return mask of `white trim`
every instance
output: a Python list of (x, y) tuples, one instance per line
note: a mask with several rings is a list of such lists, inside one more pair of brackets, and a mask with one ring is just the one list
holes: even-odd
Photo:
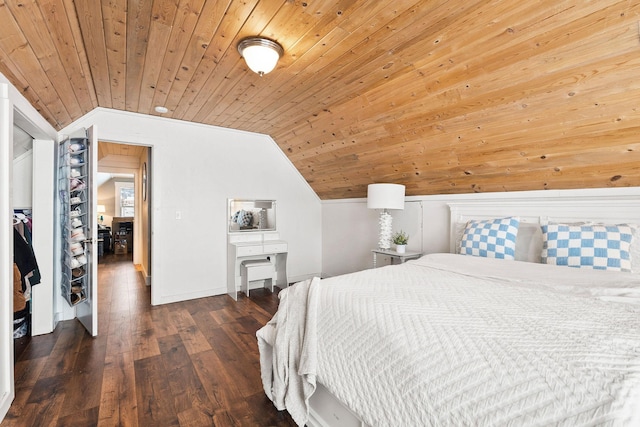
[(12, 199), (13, 161), (12, 157), (13, 147), (13, 107), (9, 95), (9, 86), (0, 82), (0, 220), (1, 228), (0, 235), (5, 235), (0, 241), (0, 422), (4, 418), (15, 396), (14, 381), (14, 352), (13, 329), (13, 258)]
[[(562, 189), (554, 190), (541, 190), (509, 192), (467, 193), (406, 196), (404, 202), (415, 201), (445, 201), (449, 202), (487, 200), (485, 199), (498, 200), (525, 199), (529, 200), (533, 199), (576, 198), (618, 198), (626, 196), (638, 196), (640, 193), (640, 187), (613, 187), (611, 188)], [(332, 204), (367, 203), (367, 197), (363, 198), (321, 200), (321, 204)]]

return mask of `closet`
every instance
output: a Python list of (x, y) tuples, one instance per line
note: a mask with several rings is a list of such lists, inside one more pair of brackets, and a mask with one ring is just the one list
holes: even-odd
[(20, 209), (14, 210), (13, 219), (13, 235), (14, 244), (13, 253), (14, 257), (13, 272), (13, 339), (19, 339), (31, 336), (31, 325), (32, 321), (31, 310), (31, 303), (32, 287), (40, 283), (41, 277), (32, 244), (32, 221), (30, 209)]
[(33, 229), (32, 216), (33, 150), (33, 138), (18, 126), (14, 125), (13, 134), (13, 179), (12, 194), (14, 207), (13, 212), (13, 339), (21, 339), (31, 336), (32, 314), (32, 287), (40, 283), (41, 279), (32, 243), (32, 233)]
[[(15, 346), (30, 341), (30, 336), (51, 333), (54, 328), (54, 320), (65, 320), (65, 313), (55, 309), (59, 306), (53, 291), (54, 275), (54, 249), (53, 210), (55, 146), (59, 134), (19, 94), (3, 81), (0, 74), (0, 223), (5, 224), (5, 228), (0, 234), (0, 323), (0, 421), (4, 418), (15, 395), (14, 384), (14, 348), (19, 355), (20, 348)], [(14, 267), (14, 243), (23, 243), (35, 254), (41, 282), (35, 284), (34, 270), (24, 273)], [(25, 321), (27, 332), (22, 338), (14, 340), (14, 301), (19, 313), (15, 320), (20, 335), (25, 332)], [(24, 279), (28, 279), (29, 292)], [(21, 315), (31, 313), (30, 317)]]
[[(11, 183), (9, 190), (12, 201), (9, 213), (14, 219), (13, 244), (10, 249), (10, 258), (13, 262), (13, 253), (16, 246), (28, 246), (36, 261), (38, 274), (30, 275), (26, 272), (21, 273), (21, 281), (26, 279), (30, 282), (25, 285), (25, 298), (31, 314), (28, 327), (29, 335), (47, 334), (53, 331), (56, 303), (53, 293), (53, 280), (54, 276), (53, 265), (53, 201), (51, 196), (54, 192), (54, 181), (48, 177), (54, 177), (54, 142), (44, 138), (41, 133), (33, 137), (29, 123), (20, 115), (15, 113), (12, 137), (12, 153), (8, 159), (11, 164)], [(26, 127), (19, 126), (23, 123)], [(25, 128), (30, 130), (26, 133)]]

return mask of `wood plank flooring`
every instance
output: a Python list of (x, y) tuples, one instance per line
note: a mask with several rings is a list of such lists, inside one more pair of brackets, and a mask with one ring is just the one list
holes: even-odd
[(277, 411), (264, 394), (260, 378), (259, 361), (255, 332), (270, 319), (277, 308), (277, 294), (264, 290), (251, 291), (251, 299), (241, 297), (237, 303), (225, 295), (154, 307), (150, 306), (150, 288), (145, 285), (141, 274), (134, 267), (129, 256), (106, 256), (99, 266), (99, 335), (93, 339), (76, 320), (60, 322), (53, 333), (32, 338), (17, 359), (15, 368), (16, 398), (1, 426), (296, 426), (287, 413)]

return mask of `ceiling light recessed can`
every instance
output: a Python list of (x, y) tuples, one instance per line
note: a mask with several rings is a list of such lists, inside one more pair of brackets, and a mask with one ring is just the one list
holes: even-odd
[(159, 113), (163, 114), (168, 112), (168, 109), (166, 107), (162, 106), (156, 106), (155, 109), (156, 112)]

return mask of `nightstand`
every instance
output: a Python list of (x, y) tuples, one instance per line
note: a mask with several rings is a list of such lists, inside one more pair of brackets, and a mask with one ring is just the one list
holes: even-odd
[(415, 252), (411, 252), (399, 253), (395, 251), (391, 250), (377, 249), (372, 249), (373, 259), (373, 268), (376, 268), (377, 264), (377, 255), (383, 255), (391, 257), (392, 264), (394, 263), (393, 260), (395, 259), (399, 260), (399, 265), (409, 260), (420, 258), (422, 255), (422, 253)]

